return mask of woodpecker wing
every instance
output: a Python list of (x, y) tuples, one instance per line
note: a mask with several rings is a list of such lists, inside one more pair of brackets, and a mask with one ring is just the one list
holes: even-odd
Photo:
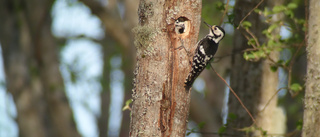
[(201, 73), (213, 57), (217, 50), (218, 46), (219, 45), (215, 43), (207, 37), (204, 38), (198, 42), (198, 46), (196, 50), (195, 49), (195, 54), (193, 58), (193, 62), (191, 71), (190, 72), (187, 77), (186, 82), (185, 80), (185, 85), (187, 89), (191, 88), (192, 85), (195, 80)]

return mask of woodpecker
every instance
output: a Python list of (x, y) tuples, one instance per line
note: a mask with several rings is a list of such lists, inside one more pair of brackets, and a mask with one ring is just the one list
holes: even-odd
[(191, 88), (193, 83), (195, 80), (200, 74), (208, 64), (215, 54), (218, 48), (219, 42), (224, 38), (225, 34), (225, 33), (224, 29), (219, 26), (214, 25), (212, 26), (204, 22), (209, 28), (209, 34), (208, 34), (197, 43), (197, 47), (195, 51), (195, 53), (193, 57), (192, 68), (187, 77), (185, 81), (185, 87), (186, 89), (190, 89)]

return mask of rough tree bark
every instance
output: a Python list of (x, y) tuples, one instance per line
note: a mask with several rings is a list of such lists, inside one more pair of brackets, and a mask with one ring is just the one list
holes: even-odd
[(50, 13), (53, 0), (44, 1), (40, 0), (17, 0), (13, 1), (9, 0), (2, 0), (0, 3), (0, 40), (2, 45), (7, 89), (13, 96), (14, 101), (16, 105), (18, 116), (17, 121), (19, 128), (19, 135), (25, 137), (36, 137), (55, 136), (68, 137), (72, 136), (76, 137), (81, 135), (77, 131), (73, 119), (73, 115), (64, 91), (64, 84), (59, 70), (58, 53), (58, 47), (55, 43), (55, 39), (51, 32), (51, 18)]
[(320, 24), (319, 26), (320, 19), (319, 15), (320, 11), (320, 2), (317, 0), (310, 0), (309, 7), (309, 12), (308, 31), (308, 35), (307, 58), (307, 69), (306, 90), (304, 102), (304, 111), (303, 130), (302, 137), (315, 137), (319, 136), (320, 132), (320, 85), (320, 57)]
[[(281, 109), (277, 108), (277, 97), (272, 96), (277, 92), (278, 82), (278, 72), (271, 72), (270, 65), (272, 62), (267, 59), (254, 62), (249, 62), (244, 59), (242, 54), (235, 53), (232, 57), (232, 67), (230, 80), (231, 86), (240, 98), (256, 120), (255, 127), (257, 127), (251, 136), (259, 136), (263, 133), (257, 128), (261, 128), (271, 134), (285, 132), (285, 130), (279, 130), (278, 125), (284, 125), (284, 119), (281, 119), (276, 122), (273, 120), (275, 119), (274, 115), (284, 118)], [(251, 126), (253, 122), (249, 115), (234, 96), (235, 95), (230, 94), (229, 105), (229, 113), (233, 113), (237, 116), (236, 120), (229, 123), (228, 133), (239, 134), (240, 131), (234, 130), (234, 128), (242, 128)], [(238, 24), (249, 11), (255, 7), (260, 1), (237, 0), (235, 6), (234, 10), (235, 16), (235, 23)], [(259, 15), (253, 12), (246, 20), (252, 23), (250, 30), (261, 44), (265, 41), (265, 37), (261, 32), (266, 26), (259, 17)], [(243, 34), (248, 35), (241, 27), (240, 30), (235, 29), (234, 38), (234, 51), (243, 51), (248, 47), (247, 40)], [(270, 53), (269, 57), (273, 60), (278, 60), (278, 54), (277, 51)], [(271, 97), (272, 99), (266, 108), (264, 109)], [(263, 8), (266, 4), (262, 4), (259, 8)]]
[[(137, 62), (135, 72), (134, 85), (132, 97), (133, 97), (133, 102), (130, 129), (130, 136), (185, 136), (188, 115), (189, 111), (190, 95), (190, 91), (186, 91), (184, 87), (184, 81), (191, 67), (187, 53), (183, 48), (177, 48), (183, 46), (193, 54), (199, 31), (201, 7), (201, 0), (189, 0), (191, 1), (177, 0), (168, 1), (162, 0), (157, 1), (147, 0), (140, 0), (138, 13), (139, 17), (139, 26), (133, 30), (136, 36)], [(184, 27), (176, 27), (179, 24), (184, 24)], [(178, 24), (174, 22), (178, 19)]]

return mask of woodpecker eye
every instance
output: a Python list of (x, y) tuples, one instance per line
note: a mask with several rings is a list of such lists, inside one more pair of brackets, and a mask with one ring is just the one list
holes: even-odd
[(214, 30), (217, 30), (217, 27), (215, 27)]

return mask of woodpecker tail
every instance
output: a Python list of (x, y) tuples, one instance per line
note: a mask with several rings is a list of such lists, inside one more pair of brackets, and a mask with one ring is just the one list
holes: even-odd
[(190, 89), (192, 86), (195, 80), (199, 75), (201, 72), (202, 71), (198, 72), (197, 72), (192, 69), (188, 75), (185, 81), (185, 87), (186, 89)]

